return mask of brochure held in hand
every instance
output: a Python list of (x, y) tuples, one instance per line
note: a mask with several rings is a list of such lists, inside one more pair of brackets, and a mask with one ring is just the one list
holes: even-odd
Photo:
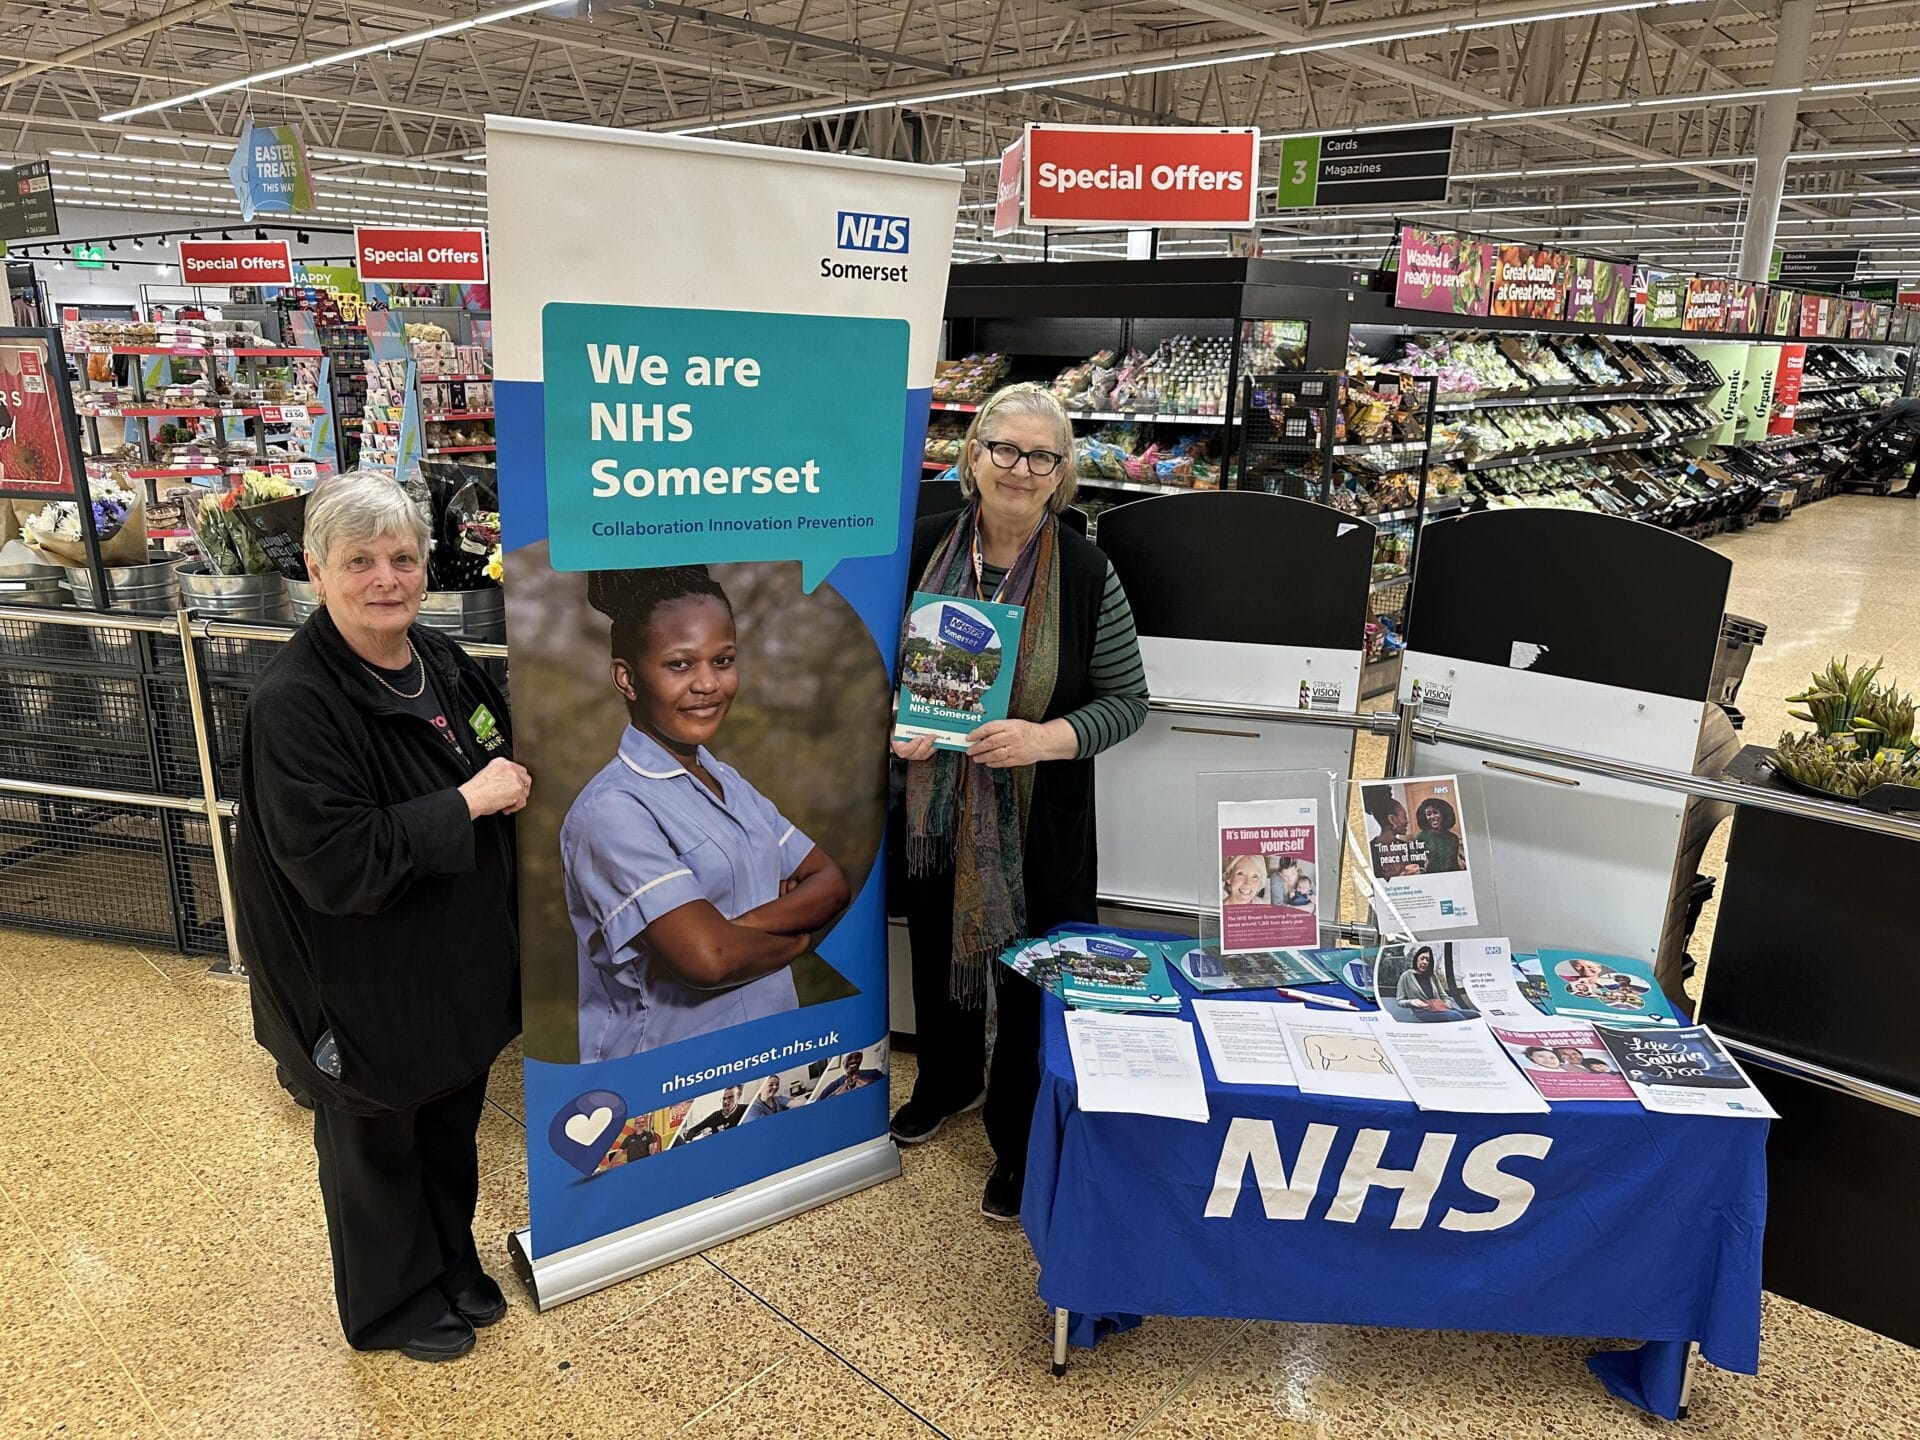
[(912, 599), (901, 657), (894, 740), (906, 741), (929, 735), (938, 748), (965, 751), (967, 735), (983, 724), (1007, 718), (1023, 616), (1023, 607), (916, 592)]

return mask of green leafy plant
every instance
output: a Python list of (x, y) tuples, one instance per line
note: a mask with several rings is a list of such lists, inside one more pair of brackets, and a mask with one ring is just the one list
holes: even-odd
[(1810, 686), (1787, 700), (1804, 708), (1788, 712), (1792, 718), (1814, 726), (1813, 734), (1783, 733), (1775, 750), (1779, 770), (1798, 783), (1854, 798), (1882, 784), (1920, 785), (1920, 749), (1915, 740), (1916, 703), (1893, 684), (1876, 685), (1884, 661), (1854, 669), (1848, 656), (1813, 674)]

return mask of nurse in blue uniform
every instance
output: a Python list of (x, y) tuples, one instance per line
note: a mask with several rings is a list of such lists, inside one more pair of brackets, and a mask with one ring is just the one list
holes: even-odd
[(741, 775), (710, 752), (739, 689), (739, 659), (733, 613), (726, 593), (702, 566), (592, 573), (588, 602), (612, 619), (610, 675), (631, 720), (611, 761), (581, 790), (561, 829), (566, 900), (577, 943), (580, 1062), (619, 1058), (799, 1007), (791, 966), (842, 913), (851, 897), (843, 871)]

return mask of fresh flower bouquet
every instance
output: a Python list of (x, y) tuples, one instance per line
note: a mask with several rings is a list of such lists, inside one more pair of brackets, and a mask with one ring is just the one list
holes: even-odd
[(208, 573), (233, 576), (278, 573), (280, 568), (266, 554), (255, 535), (236, 512), (251, 506), (287, 498), (298, 492), (289, 482), (252, 469), (244, 473), (239, 484), (222, 493), (209, 493), (188, 510), (189, 524)]
[[(97, 479), (88, 483), (92, 516), (103, 565), (132, 565), (144, 562), (147, 555), (147, 531), (144, 503), (140, 496), (110, 479)], [(20, 516), (24, 543), (44, 554), (50, 561), (73, 569), (87, 564), (86, 545), (77, 501), (57, 499), (34, 513)]]
[(480, 589), (499, 582), (500, 529), (497, 484), (492, 474), (453, 462), (424, 462), (421, 471), (432, 538), (430, 588), (440, 591)]

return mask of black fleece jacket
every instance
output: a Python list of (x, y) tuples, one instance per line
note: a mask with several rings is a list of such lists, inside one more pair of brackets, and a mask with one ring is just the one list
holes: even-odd
[[(361, 664), (323, 608), (282, 648), (259, 682), (246, 716), (234, 882), (238, 938), (249, 970), (256, 1039), (322, 1103), (359, 1114), (406, 1109), (459, 1088), (484, 1072), (520, 1027), (514, 823), (497, 815), (473, 821), (457, 788), (495, 757), (512, 755), (506, 702), (482, 670), (451, 641), (421, 626), (410, 631), (465, 755), (456, 752), (426, 719), (402, 709)], [(343, 1073), (336, 1081), (312, 1065), (313, 1046), (328, 1028), (336, 1035)]]

